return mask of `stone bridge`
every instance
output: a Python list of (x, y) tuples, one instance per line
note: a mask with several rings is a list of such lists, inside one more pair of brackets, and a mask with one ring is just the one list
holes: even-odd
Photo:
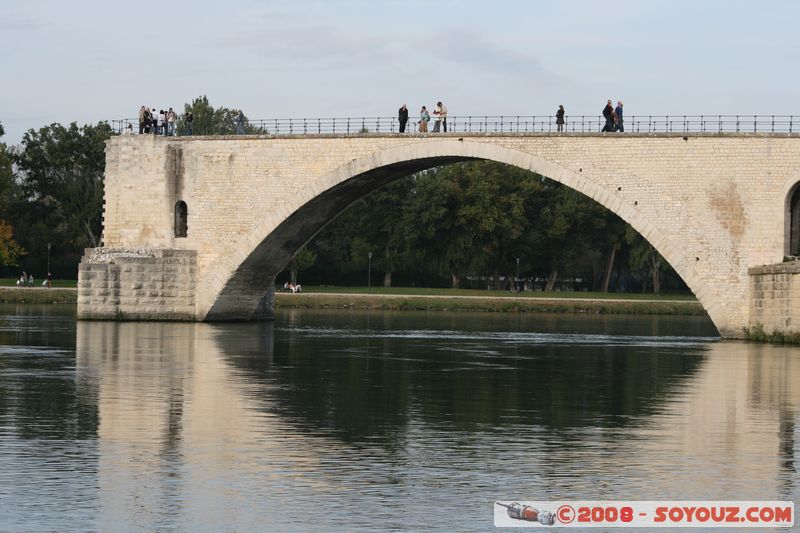
[(177, 137), (122, 135), (107, 141), (103, 247), (87, 250), (79, 270), (78, 318), (140, 320), (250, 320), (271, 315), (275, 278), (303, 245), (351, 203), (397, 178), (432, 167), (470, 160), (493, 160), (544, 175), (590, 197), (632, 225), (664, 256), (695, 294), (723, 336), (741, 336), (743, 327), (757, 323), (781, 331), (797, 329), (800, 318), (800, 262), (783, 262), (786, 255), (800, 255), (800, 135), (794, 134), (502, 134), (380, 135), (340, 135)]

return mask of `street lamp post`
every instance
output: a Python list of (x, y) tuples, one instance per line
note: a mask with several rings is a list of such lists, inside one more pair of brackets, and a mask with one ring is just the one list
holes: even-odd
[(51, 243), (47, 243), (47, 271), (45, 279), (45, 286), (49, 289), (51, 285), (50, 278), (51, 280), (50, 269), (50, 257)]
[(373, 254), (372, 252), (368, 252), (368, 291), (371, 287), (371, 259)]
[(520, 259), (518, 256), (516, 259), (516, 265), (515, 284), (515, 289), (518, 293), (518, 284), (517, 286), (519, 279), (519, 267)]

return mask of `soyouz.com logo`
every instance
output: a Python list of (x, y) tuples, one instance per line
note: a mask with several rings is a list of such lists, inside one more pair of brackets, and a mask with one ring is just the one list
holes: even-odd
[(785, 528), (794, 526), (794, 503), (785, 501), (520, 501), (496, 501), (494, 507), (494, 523), (496, 527), (597, 527), (601, 528), (618, 527), (706, 527)]

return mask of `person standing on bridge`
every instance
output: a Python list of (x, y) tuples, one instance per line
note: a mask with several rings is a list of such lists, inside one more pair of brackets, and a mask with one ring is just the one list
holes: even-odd
[(158, 133), (158, 115), (155, 108), (152, 108), (150, 113), (151, 119), (151, 132), (155, 135), (159, 134)]
[(144, 107), (143, 116), (143, 133), (147, 134), (151, 132), (152, 116), (149, 108)]
[(175, 136), (176, 132), (176, 124), (177, 116), (175, 112), (171, 106), (167, 113), (166, 120), (167, 118), (167, 136)]
[(428, 129), (427, 125), (430, 120), (430, 115), (427, 110), (426, 106), (422, 106), (420, 113), (419, 132), (423, 133), (427, 133)]
[(145, 133), (146, 121), (146, 116), (148, 112), (146, 106), (141, 106), (138, 114), (139, 130), (139, 134)]
[(447, 116), (448, 112), (446, 107), (440, 100), (437, 104), (438, 115), (441, 119), (442, 131), (446, 133), (447, 131)]
[(614, 115), (615, 131), (624, 132), (623, 115), (623, 105), (622, 101), (618, 101), (617, 106), (614, 111)]
[(240, 109), (236, 120), (236, 134), (240, 135), (244, 135), (245, 131), (244, 127), (245, 117), (243, 113)]
[(399, 133), (404, 133), (408, 119), (408, 110), (406, 104), (404, 104), (400, 107), (398, 116), (399, 124)]
[(564, 106), (560, 105), (555, 115), (556, 119), (557, 131), (559, 132), (563, 132), (565, 112)]
[(612, 105), (612, 100), (609, 99), (602, 113), (605, 119), (605, 124), (601, 131), (602, 132), (614, 132), (613, 116), (614, 118), (614, 109)]

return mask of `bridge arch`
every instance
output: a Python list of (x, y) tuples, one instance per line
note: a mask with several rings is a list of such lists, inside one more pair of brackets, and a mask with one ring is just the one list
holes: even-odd
[(626, 201), (614, 191), (584, 177), (580, 166), (577, 172), (537, 155), (491, 144), (451, 137), (429, 140), (386, 149), (354, 159), (315, 179), (310, 186), (291, 196), (283, 212), (269, 215), (242, 240), (239, 253), (224, 257), (209, 268), (209, 272), (231, 272), (225, 280), (211, 275), (198, 281), (205, 288), (198, 296), (198, 310), (206, 309), (204, 320), (244, 320), (252, 318), (264, 304), (262, 297), (271, 289), (275, 277), (288, 263), (296, 252), (349, 205), (378, 188), (405, 175), (442, 165), (473, 160), (489, 160), (510, 165), (542, 175), (580, 192), (613, 212), (639, 232), (672, 266), (696, 296), (718, 329), (722, 330), (727, 322), (715, 295), (693, 268), (693, 258), (687, 257), (662, 229), (655, 226), (645, 212)]

